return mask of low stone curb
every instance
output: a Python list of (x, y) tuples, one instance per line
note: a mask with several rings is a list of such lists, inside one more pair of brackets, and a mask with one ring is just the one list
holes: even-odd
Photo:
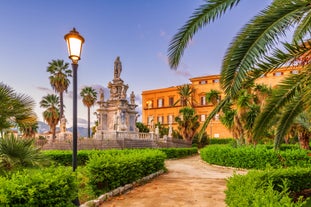
[(111, 191), (104, 194), (97, 198), (98, 199), (88, 201), (81, 205), (79, 206), (82, 207), (99, 207), (103, 202), (112, 197), (115, 196), (123, 194), (127, 191), (137, 186), (141, 185), (154, 178), (164, 173), (164, 170), (160, 170), (160, 171), (154, 173), (140, 179), (130, 184), (127, 184), (124, 186), (119, 187)]

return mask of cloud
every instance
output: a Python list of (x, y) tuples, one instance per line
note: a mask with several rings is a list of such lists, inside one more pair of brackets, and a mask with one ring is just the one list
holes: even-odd
[(169, 65), (168, 57), (164, 54), (162, 52), (158, 52), (157, 54), (157, 58), (162, 62), (167, 65)]
[(89, 122), (87, 120), (82, 118), (79, 118), (77, 119), (78, 125), (85, 125)]
[[(190, 68), (187, 63), (182, 62), (179, 67), (180, 68), (176, 70), (172, 70), (176, 75), (188, 78), (192, 76), (190, 72), (189, 73), (189, 68)], [(157, 55), (158, 59), (159, 59), (164, 63), (167, 65), (169, 65), (168, 57), (161, 52), (158, 52)]]
[(195, 44), (195, 41), (192, 39), (190, 39), (187, 44), (187, 48), (188, 48)]
[(160, 33), (160, 37), (166, 37), (166, 33), (167, 34), (165, 31), (161, 30)]
[[(106, 100), (110, 95), (109, 89), (104, 87), (104, 86), (98, 84), (94, 84), (92, 85), (88, 85), (88, 87), (91, 87), (95, 89), (97, 93), (97, 97), (99, 97), (99, 90), (102, 89), (104, 90), (104, 96)], [(73, 98), (73, 91), (69, 91), (66, 93), (64, 93), (64, 97), (65, 96), (71, 99)], [(81, 100), (82, 98), (80, 95), (80, 91), (85, 87), (87, 86), (85, 85), (83, 86), (82, 86), (78, 89), (78, 93), (77, 96), (78, 100)]]
[[(103, 86), (99, 84), (94, 84), (89, 87), (91, 87), (95, 89), (97, 93), (97, 96), (99, 96), (100, 89), (103, 89), (104, 93), (105, 100), (106, 99), (110, 96), (110, 92), (108, 88), (106, 88)], [(82, 88), (85, 87), (84, 85)]]
[(186, 78), (190, 78), (192, 76), (189, 71), (175, 70), (174, 69), (174, 73), (179, 76), (185, 77)]
[(36, 87), (36, 88), (41, 91), (45, 92), (49, 94), (54, 93), (54, 91), (50, 88), (43, 87), (39, 86)]
[(137, 105), (141, 104), (142, 100), (141, 101), (141, 96), (136, 94), (135, 95), (135, 101)]

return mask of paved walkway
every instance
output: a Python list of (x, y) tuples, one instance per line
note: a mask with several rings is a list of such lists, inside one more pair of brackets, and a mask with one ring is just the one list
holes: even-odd
[[(103, 203), (100, 207), (189, 207), (225, 207), (226, 205), (224, 200), (225, 196), (224, 190), (226, 189), (226, 178), (232, 176), (235, 170), (218, 166), (210, 165), (201, 160), (200, 156), (197, 155), (192, 157), (175, 160), (168, 160), (165, 162), (168, 172), (154, 179), (145, 185), (137, 187), (123, 195), (121, 195)], [(246, 173), (246, 171), (235, 171), (238, 173)]]

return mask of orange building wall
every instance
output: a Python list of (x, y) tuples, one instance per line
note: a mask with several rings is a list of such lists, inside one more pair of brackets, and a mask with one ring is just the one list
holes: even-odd
[[(147, 126), (147, 117), (152, 115), (153, 119), (153, 124), (158, 123), (158, 117), (162, 117), (162, 124), (167, 127), (169, 124), (168, 115), (173, 115), (173, 121), (172, 125), (174, 129), (178, 129), (174, 119), (179, 115), (179, 111), (181, 107), (179, 103), (175, 106), (173, 105), (169, 105), (169, 99), (170, 97), (174, 99), (174, 104), (179, 98), (177, 85), (172, 87), (150, 90), (142, 92), (142, 122)], [(192, 78), (190, 79), (191, 85), (194, 90), (193, 99), (194, 106), (193, 107), (201, 119), (201, 115), (205, 115), (206, 119), (209, 114), (215, 107), (211, 104), (201, 104), (201, 97), (205, 97), (206, 92), (208, 92), (212, 89), (222, 91), (219, 83), (220, 75), (212, 75), (208, 76), (204, 76)], [(288, 75), (299, 71), (299, 67), (285, 67), (279, 69), (260, 78), (256, 80), (256, 83), (263, 83), (269, 86), (273, 87)], [(227, 128), (223, 126), (219, 120), (215, 119), (209, 123), (206, 132), (210, 137), (225, 138), (232, 137), (232, 135)], [(163, 99), (163, 106), (158, 106), (158, 99)], [(148, 101), (152, 102), (151, 106), (148, 108)], [(202, 125), (205, 120), (200, 120)], [(222, 92), (221, 96), (223, 99), (224, 95)], [(150, 127), (152, 126), (150, 123)]]

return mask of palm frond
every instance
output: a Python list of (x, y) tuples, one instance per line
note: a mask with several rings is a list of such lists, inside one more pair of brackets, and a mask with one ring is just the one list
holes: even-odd
[(284, 138), (285, 136), (288, 132), (291, 126), (295, 119), (303, 110), (303, 102), (301, 98), (301, 94), (299, 94), (290, 100), (292, 101), (283, 108), (285, 109), (282, 113), (282, 115), (279, 120), (278, 125), (276, 132), (275, 143), (275, 147), (277, 150), (280, 146), (281, 142)]
[(247, 78), (249, 71), (253, 69), (271, 49), (275, 48), (281, 37), (285, 36), (287, 30), (298, 21), (298, 18), (306, 12), (306, 5), (305, 1), (296, 1), (294, 2), (287, 0), (282, 1), (282, 6), (279, 5), (280, 1), (276, 1), (279, 3), (274, 3), (254, 17), (248, 24), (246, 24), (232, 42), (230, 47), (227, 51), (223, 62), (221, 74), (221, 84), (224, 89), (226, 94), (236, 95), (242, 86), (243, 81)]
[(175, 34), (173, 38), (170, 42), (168, 52), (169, 59), (169, 63), (171, 68), (175, 69), (179, 66), (180, 59), (188, 43), (192, 38), (195, 33), (205, 25), (209, 23), (222, 16), (227, 10), (232, 8), (240, 2), (240, 0), (210, 0), (206, 2), (208, 3), (202, 5), (197, 9), (195, 11), (190, 18), (183, 27), (179, 29), (177, 34)]
[(298, 74), (294, 74), (284, 79), (276, 89), (270, 98), (267, 99), (266, 105), (262, 112), (259, 116), (255, 123), (254, 128), (254, 139), (256, 140), (261, 137), (264, 132), (268, 127), (272, 125), (273, 117), (280, 113), (284, 106), (291, 102), (293, 98), (303, 90), (305, 83), (309, 81), (309, 75), (307, 70), (303, 70)]
[[(306, 13), (302, 18), (299, 23), (299, 24), (296, 28), (294, 32), (293, 39), (293, 41), (299, 41), (303, 39), (304, 39), (305, 36), (310, 34), (311, 32), (311, 10), (307, 12)], [(310, 5), (309, 6), (310, 8)]]
[(200, 141), (203, 136), (210, 121), (214, 118), (216, 114), (220, 112), (220, 110), (230, 102), (230, 97), (228, 96), (227, 95), (224, 99), (219, 102), (209, 115), (203, 124), (200, 130), (198, 136), (198, 138)]

